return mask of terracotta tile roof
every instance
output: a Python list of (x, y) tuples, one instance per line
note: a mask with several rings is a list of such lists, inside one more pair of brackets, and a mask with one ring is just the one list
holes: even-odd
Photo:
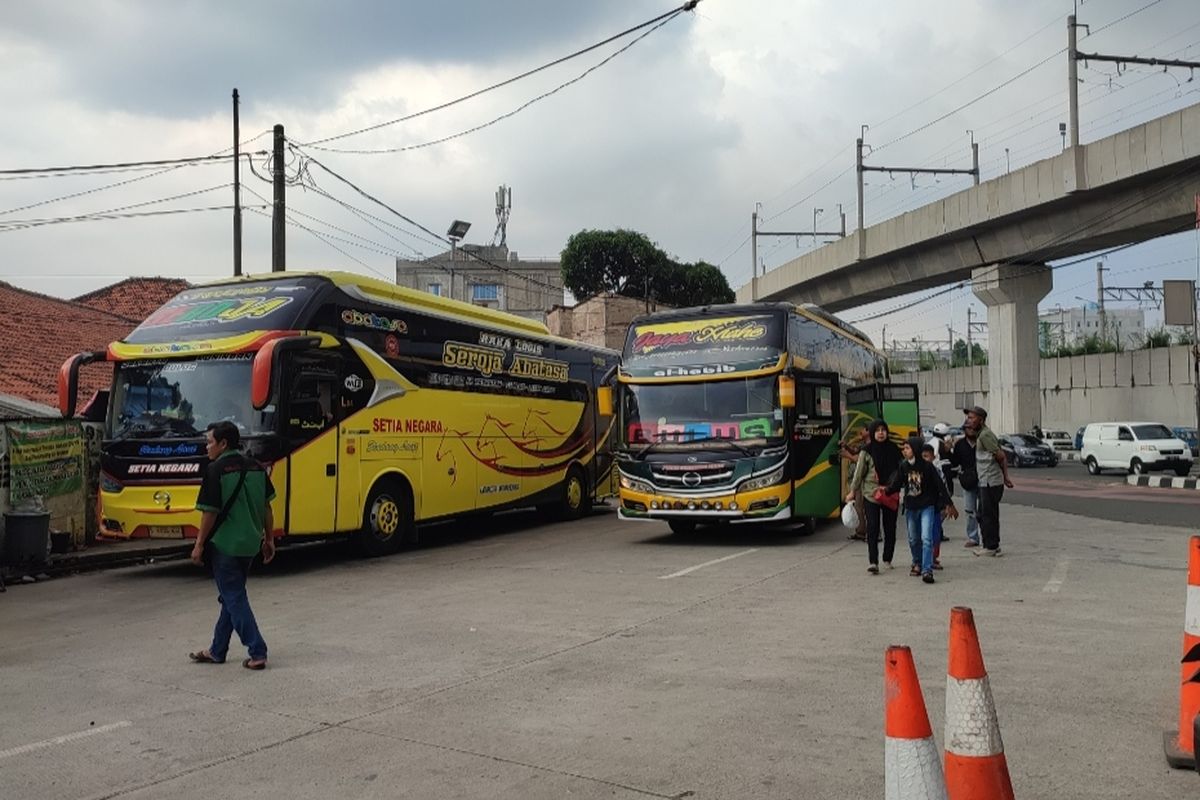
[(132, 277), (75, 298), (74, 302), (139, 322), (143, 320), (168, 300), (181, 291), (192, 286), (187, 281), (176, 278), (150, 277)]
[[(53, 406), (57, 406), (57, 376), (60, 367), (68, 357), (82, 351), (105, 349), (109, 343), (123, 338), (139, 323), (135, 320), (67, 300), (55, 298), (21, 289), (0, 281), (0, 307), (6, 312), (0, 315), (0, 371), (0, 392)], [(111, 365), (98, 364), (82, 367), (80, 374), (79, 405), (83, 406), (96, 390), (108, 388), (112, 378)]]

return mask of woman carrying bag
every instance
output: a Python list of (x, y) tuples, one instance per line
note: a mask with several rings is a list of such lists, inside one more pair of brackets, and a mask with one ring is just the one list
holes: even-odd
[(889, 440), (890, 431), (886, 422), (880, 418), (871, 422), (868, 428), (868, 442), (859, 454), (846, 502), (853, 502), (855, 493), (861, 489), (866, 517), (869, 564), (868, 573), (879, 574), (878, 542), (881, 529), (883, 533), (883, 562), (890, 569), (895, 545), (899, 496), (885, 494), (884, 490), (896, 472), (902, 459), (900, 449)]

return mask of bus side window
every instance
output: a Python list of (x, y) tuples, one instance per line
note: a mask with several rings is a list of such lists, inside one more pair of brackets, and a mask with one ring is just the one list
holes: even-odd
[(335, 401), (337, 394), (333, 377), (326, 372), (306, 372), (302, 369), (294, 375), (287, 398), (286, 424), (285, 429), (288, 438), (296, 443), (310, 440), (335, 423)]

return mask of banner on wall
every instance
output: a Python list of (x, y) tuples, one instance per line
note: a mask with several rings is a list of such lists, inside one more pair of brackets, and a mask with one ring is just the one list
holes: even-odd
[(14, 422), (5, 424), (8, 446), (10, 481), (10, 504), (15, 505), (21, 501), (36, 496), (47, 498), (78, 492), (83, 486), (83, 438), (79, 424), (75, 422), (49, 423), (28, 423)]

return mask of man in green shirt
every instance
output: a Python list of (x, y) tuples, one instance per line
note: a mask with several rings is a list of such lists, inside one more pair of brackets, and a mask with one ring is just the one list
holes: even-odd
[(976, 459), (979, 497), (976, 515), (983, 548), (975, 551), (975, 555), (1001, 556), (1000, 541), (999, 505), (1005, 488), (1012, 488), (1013, 484), (1009, 476), (1006, 456), (996, 436), (986, 424), (987, 411), (979, 406), (963, 409), (967, 417), (965, 424), (978, 432), (976, 447)]
[(275, 494), (269, 477), (260, 464), (240, 452), (240, 434), (236, 425), (227, 420), (211, 424), (206, 432), (207, 455), (210, 461), (201, 484), (196, 507), (202, 514), (200, 529), (191, 556), (193, 562), (203, 565), (206, 541), (211, 537), (209, 559), (221, 607), (210, 648), (189, 654), (193, 661), (203, 663), (224, 663), (232, 634), (236, 630), (250, 657), (241, 662), (246, 669), (261, 670), (267, 666), (267, 650), (248, 600), (246, 581), (251, 562), (261, 549), (265, 564), (274, 558), (273, 519), (270, 503)]

